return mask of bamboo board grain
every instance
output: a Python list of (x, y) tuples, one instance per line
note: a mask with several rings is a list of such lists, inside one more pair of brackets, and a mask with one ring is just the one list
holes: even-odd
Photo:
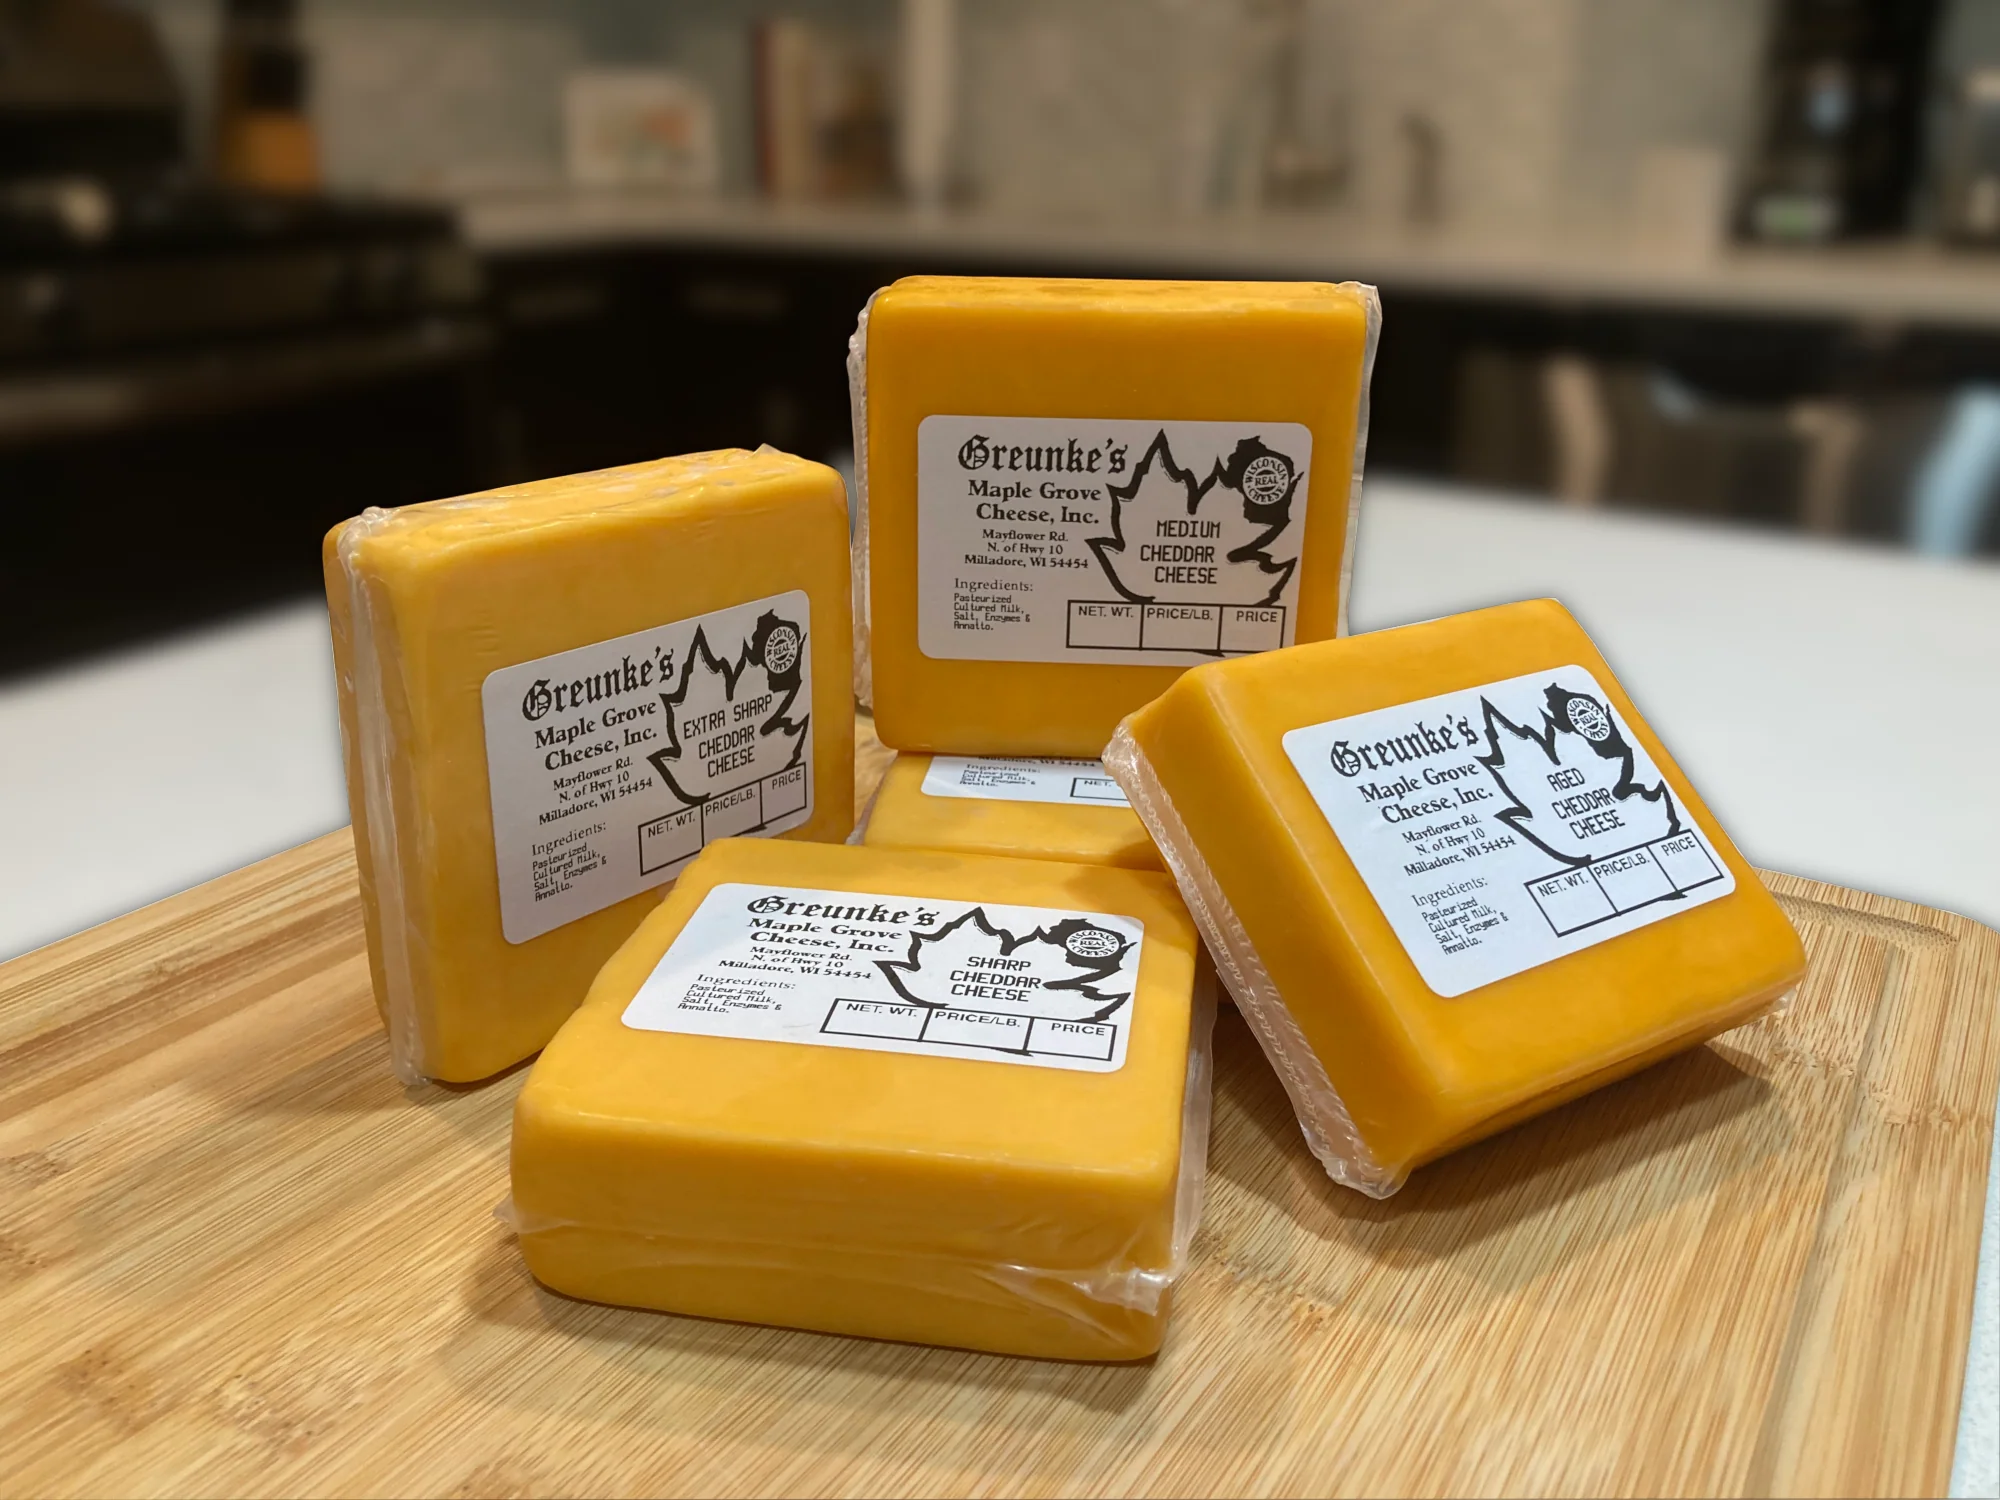
[(1330, 1185), (1306, 1151), (1274, 1077), (1233, 1015), (1220, 1024), (1209, 1208), (1163, 1354), (1120, 1367), (1043, 1363), (685, 1319), (571, 1302), (536, 1287), (491, 1211), (505, 1190), (508, 1118), (521, 1070), (479, 1088), (401, 1088), (391, 1077), (366, 985), (349, 838), (344, 831), (0, 968), (0, 1491), (9, 1494), (844, 1494), (1941, 1493), (1948, 1480), (2000, 1059), (2000, 937), (1963, 919), (1884, 899), (1772, 876), (1810, 950), (1812, 976), (1789, 1016), (1740, 1031), (1420, 1172), (1400, 1196), (1379, 1204)]

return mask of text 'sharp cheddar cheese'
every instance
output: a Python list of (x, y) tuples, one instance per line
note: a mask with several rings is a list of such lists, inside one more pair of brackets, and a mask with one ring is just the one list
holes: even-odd
[(1220, 972), (1287, 1087), (1310, 1145), (1334, 1179), (1377, 1196), (1393, 1192), (1412, 1167), (1759, 1015), (1797, 986), (1806, 960), (1793, 928), (1628, 699), (1588, 637), (1558, 603), (1540, 600), (1193, 670), (1123, 725), (1104, 758), (1159, 844), (1202, 928)]
[(834, 846), (727, 840), (710, 846), (604, 968), (587, 999), (538, 1059), (517, 1100), (512, 1147), (512, 1216), (527, 1265), (543, 1284), (575, 1297), (688, 1314), (1053, 1358), (1131, 1359), (1158, 1348), (1198, 1214), (1208, 1119), (1208, 1021), (1194, 926), (1164, 873)]
[(328, 534), (324, 558), (371, 973), (400, 1076), (465, 1082), (489, 1076), (538, 1050), (581, 999), (599, 968), (707, 840), (740, 833), (838, 841), (852, 826), (853, 729), (846, 505), (834, 470), (770, 450), (730, 449), (358, 516)]
[(1097, 756), (1122, 716), (1157, 695), (1187, 666), (1341, 633), (1379, 307), (1373, 288), (1358, 285), (912, 277), (878, 292), (863, 313), (849, 352), (860, 502), (856, 554), (860, 690), (884, 743), (896, 749), (970, 755)]

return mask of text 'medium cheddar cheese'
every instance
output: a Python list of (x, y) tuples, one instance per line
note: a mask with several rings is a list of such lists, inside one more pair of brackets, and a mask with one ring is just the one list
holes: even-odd
[(1192, 671), (1124, 723), (1105, 757), (1180, 883), (1225, 980), (1289, 1091), (1308, 1141), (1334, 1179), (1378, 1196), (1394, 1191), (1412, 1167), (1759, 1015), (1799, 983), (1806, 961), (1796, 932), (1626, 696), (1590, 640), (1558, 603), (1540, 600), (1217, 664)]
[(329, 533), (324, 558), (371, 973), (399, 1075), (461, 1082), (487, 1077), (537, 1051), (581, 999), (597, 970), (709, 839), (746, 834), (838, 841), (852, 828), (853, 731), (847, 512), (835, 471), (777, 452), (730, 449), (386, 511), (370, 511)]
[(863, 687), (883, 743), (900, 750), (972, 755), (1095, 757), (1122, 716), (1161, 692), (1182, 669), (1205, 661), (1335, 636), (1342, 629), (1369, 370), (1380, 313), (1374, 290), (1363, 285), (911, 277), (878, 292), (863, 314), (849, 354), (857, 446), (857, 604), (866, 644)]
[(1158, 1348), (1195, 1219), (1206, 1146), (1208, 1013), (1197, 1004), (1197, 936), (1171, 881), (1161, 873), (842, 846), (727, 840), (711, 845), (601, 972), (586, 1001), (539, 1057), (517, 1101), (512, 1150), (512, 1211), (526, 1263), (543, 1284), (576, 1297), (690, 1314), (1054, 1358), (1135, 1359)]

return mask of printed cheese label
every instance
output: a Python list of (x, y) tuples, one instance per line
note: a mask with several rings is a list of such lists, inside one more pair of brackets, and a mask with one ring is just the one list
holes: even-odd
[(922, 781), (922, 792), (935, 797), (1129, 808), (1129, 801), (1099, 760), (1047, 758), (980, 758), (938, 755), (933, 757)]
[(1131, 917), (996, 904), (734, 883), (710, 891), (624, 1011), (623, 1023), (636, 1029), (988, 1061), (1090, 1072), (1115, 1072), (1125, 1061), (1143, 934), (1143, 924)]
[(1683, 807), (1590, 672), (1571, 665), (1290, 731), (1283, 740), (1285, 750), (1430, 989), (1450, 998), (1717, 899), (1735, 889), (1734, 876)]
[(802, 825), (813, 813), (809, 598), (794, 590), (498, 670), (483, 683), (483, 713), (503, 929), (509, 943), (520, 943), (672, 880), (710, 840), (733, 835), (773, 835)]
[(1299, 424), (932, 415), (919, 427), (919, 646), (932, 658), (1113, 664), (1186, 665), (1293, 644), (1311, 453), (1311, 431)]

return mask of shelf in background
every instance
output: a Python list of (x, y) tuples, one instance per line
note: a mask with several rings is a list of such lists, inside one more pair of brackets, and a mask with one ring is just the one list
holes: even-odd
[(1032, 220), (969, 212), (924, 213), (895, 206), (827, 206), (642, 193), (550, 190), (464, 195), (457, 204), (473, 247), (495, 257), (646, 244), (919, 260), (1005, 269), (1029, 266), (1140, 273), (1363, 280), (1394, 290), (1444, 295), (1775, 317), (1920, 324), (2000, 332), (2000, 256), (1914, 244), (1810, 250), (1727, 248), (1705, 257), (1647, 254), (1627, 239), (1585, 234), (1507, 240), (1436, 232), (1384, 232), (1304, 214), (1096, 222)]

